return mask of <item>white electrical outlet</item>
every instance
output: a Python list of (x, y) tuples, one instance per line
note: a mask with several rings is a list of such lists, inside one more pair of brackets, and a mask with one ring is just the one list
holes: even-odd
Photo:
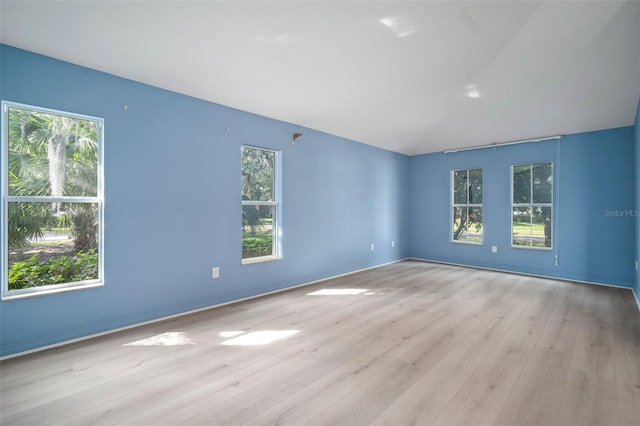
[(220, 268), (218, 267), (213, 267), (212, 270), (212, 278), (215, 278), (213, 279), (219, 278), (220, 274)]
[(392, 248), (395, 247), (395, 241), (393, 241), (392, 240), (391, 245)]
[(638, 271), (639, 269), (639, 264), (638, 260), (635, 260), (635, 270)]
[(491, 247), (492, 254), (493, 253), (497, 253), (498, 251), (498, 247), (494, 245), (494, 246)]
[(374, 251), (375, 249), (374, 243), (371, 243), (370, 249), (372, 250), (370, 251)]

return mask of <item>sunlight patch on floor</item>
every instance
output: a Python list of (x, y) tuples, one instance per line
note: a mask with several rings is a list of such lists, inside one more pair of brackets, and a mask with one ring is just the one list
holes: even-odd
[(224, 341), (220, 344), (225, 345), (243, 346), (256, 345), (265, 345), (288, 337), (298, 333), (300, 330), (264, 330), (262, 331), (256, 331), (241, 335), (232, 339)]
[(126, 344), (122, 346), (172, 346), (195, 345), (196, 343), (186, 336), (186, 332), (168, 332)]
[(226, 338), (234, 337), (244, 333), (244, 331), (224, 331), (219, 333), (220, 336)]
[(362, 294), (368, 292), (368, 289), (343, 288), (341, 289), (324, 289), (309, 293), (307, 295), (319, 296), (334, 295), (357, 295)]

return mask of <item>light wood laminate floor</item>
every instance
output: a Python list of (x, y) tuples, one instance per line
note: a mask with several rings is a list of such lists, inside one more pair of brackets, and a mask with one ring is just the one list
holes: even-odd
[[(596, 425), (640, 425), (640, 315), (630, 290), (557, 281), (415, 261), (405, 261), (269, 296), (221, 307), (1, 362), (0, 423), (34, 425), (54, 424), (75, 425), (281, 424), (294, 425), (373, 424), (396, 425), (462, 424), (545, 425), (591, 424)], [(308, 294), (323, 289), (367, 289), (359, 294)]]

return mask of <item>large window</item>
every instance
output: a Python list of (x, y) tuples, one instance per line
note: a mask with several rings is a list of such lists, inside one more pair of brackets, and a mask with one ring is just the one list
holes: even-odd
[(553, 176), (551, 163), (539, 163), (535, 164), (517, 165), (512, 166), (512, 246), (527, 248), (552, 248), (552, 198)]
[(102, 217), (101, 148), (103, 120), (99, 119), (12, 103), (2, 102), (2, 297), (19, 296), (101, 284), (102, 280)]
[(483, 174), (482, 169), (469, 169), (467, 170), (458, 170), (452, 172), (452, 209), (453, 213), (452, 228), (452, 239), (454, 242), (483, 243), (482, 208)]
[(280, 254), (279, 239), (278, 170), (279, 159), (277, 151), (247, 146), (242, 146), (242, 257), (243, 263), (252, 263), (258, 261), (277, 259)]

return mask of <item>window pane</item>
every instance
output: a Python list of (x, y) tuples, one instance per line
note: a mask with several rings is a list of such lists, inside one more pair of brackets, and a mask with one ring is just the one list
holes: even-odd
[(513, 207), (512, 240), (512, 245), (522, 245), (531, 246), (531, 241), (532, 228), (531, 219), (531, 208), (527, 207)]
[(242, 233), (242, 259), (264, 256), (274, 255), (274, 234), (276, 229), (274, 225), (275, 217), (275, 206), (268, 206), (262, 205), (258, 206), (252, 205), (244, 205), (242, 208), (243, 226)]
[(551, 226), (552, 222), (551, 211), (551, 207), (534, 207), (533, 210), (532, 239), (532, 245), (539, 247), (551, 247), (551, 240), (552, 242), (551, 233), (552, 229)]
[(482, 242), (483, 238), (482, 221), (482, 208), (477, 207), (469, 208), (469, 224), (467, 232), (467, 240), (474, 242)]
[(275, 175), (275, 160), (276, 152), (248, 147), (242, 147), (242, 199), (256, 201), (274, 201)]
[(97, 196), (98, 144), (98, 122), (20, 109), (12, 107), (8, 109), (8, 153), (9, 175), (9, 196)]
[(524, 165), (522, 166), (513, 166), (513, 202), (517, 204), (520, 203), (531, 203), (531, 165)]
[(551, 163), (544, 163), (542, 164), (536, 164), (532, 165), (533, 183), (533, 203), (552, 203), (552, 167)]
[(13, 290), (99, 279), (98, 256), (99, 228), (97, 203), (70, 203), (60, 204), (29, 202), (9, 202), (8, 207), (9, 248), (8, 252), (9, 290)]
[(466, 230), (468, 222), (468, 209), (465, 207), (453, 207), (453, 240), (460, 240), (462, 235)]
[(461, 171), (454, 171), (454, 189), (453, 187), (454, 195), (454, 204), (467, 204), (467, 198), (468, 194), (467, 187), (468, 189), (467, 180), (467, 170), (463, 170)]
[(482, 204), (482, 184), (483, 180), (482, 169), (477, 169), (473, 170), (469, 170), (469, 178), (470, 182), (469, 189), (470, 189), (469, 196), (469, 204)]
[(459, 241), (482, 242), (482, 208), (454, 207), (453, 226), (453, 240)]
[(472, 207), (471, 204), (482, 205), (482, 169), (472, 169), (454, 171), (452, 177), (453, 193), (454, 191), (453, 199), (452, 238), (453, 241), (480, 243), (482, 242), (482, 207)]

